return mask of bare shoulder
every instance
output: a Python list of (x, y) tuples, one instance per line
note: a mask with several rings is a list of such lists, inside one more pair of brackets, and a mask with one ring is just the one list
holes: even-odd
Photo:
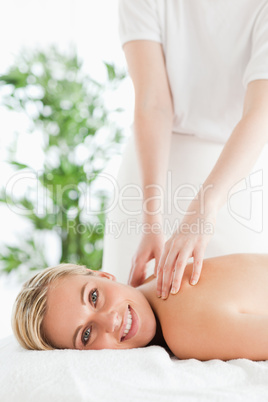
[[(238, 347), (235, 339), (225, 348), (226, 339), (234, 334), (238, 337), (243, 335), (243, 331), (250, 326), (249, 321), (242, 320), (241, 313), (244, 317), (255, 316), (267, 316), (268, 306), (268, 254), (234, 254), (204, 260), (204, 264), (200, 280), (196, 286), (190, 286), (189, 281), (193, 264), (187, 266), (180, 291), (175, 295), (170, 295), (166, 301), (156, 297), (154, 276), (149, 277), (144, 287), (147, 298), (160, 321), (164, 337), (169, 347), (175, 355), (181, 358), (188, 358), (195, 357), (201, 359), (212, 358), (217, 355), (220, 359), (230, 356), (229, 351)], [(236, 322), (243, 322), (243, 325), (234, 327)], [(222, 355), (218, 351), (218, 347), (222, 349)], [(215, 355), (209, 353), (214, 348)], [(252, 341), (254, 335), (252, 331), (251, 339)]]
[(268, 263), (268, 254), (245, 253), (244, 253), (238, 253), (234, 254), (230, 254), (222, 256), (212, 257), (204, 260), (204, 264), (219, 263), (223, 263), (229, 262), (227, 263), (233, 262), (235, 263), (240, 262), (247, 263), (251, 264), (255, 262), (266, 263)]
[(203, 270), (201, 275), (206, 277), (211, 275), (213, 270), (214, 274), (216, 271), (221, 276), (225, 276), (231, 274), (235, 275), (242, 274), (247, 271), (247, 272), (251, 273), (254, 268), (256, 274), (258, 270), (266, 271), (268, 268), (268, 254), (241, 253), (242, 254), (233, 254), (217, 257), (215, 257), (204, 260), (203, 265)]

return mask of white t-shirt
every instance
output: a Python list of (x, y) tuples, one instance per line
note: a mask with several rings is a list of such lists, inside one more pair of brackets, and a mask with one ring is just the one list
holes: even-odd
[(243, 103), (247, 85), (250, 81), (258, 79), (268, 79), (268, 0), (119, 0), (120, 35), (122, 44), (134, 40), (152, 40), (162, 44), (166, 60), (166, 66), (172, 93), (175, 113), (173, 131), (191, 135), (215, 141), (226, 142), (236, 124), (242, 118)]

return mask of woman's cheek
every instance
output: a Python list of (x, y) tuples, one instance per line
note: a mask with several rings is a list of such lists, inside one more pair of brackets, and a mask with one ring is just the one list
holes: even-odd
[(93, 343), (91, 347), (92, 350), (113, 349), (119, 349), (118, 344), (115, 340), (115, 339), (110, 336), (108, 337), (104, 335), (105, 336), (99, 336)]

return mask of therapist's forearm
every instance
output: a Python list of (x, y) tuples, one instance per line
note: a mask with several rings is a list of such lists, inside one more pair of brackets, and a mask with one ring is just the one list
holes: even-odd
[(216, 212), (227, 202), (228, 193), (234, 185), (247, 176), (250, 172), (261, 152), (265, 144), (268, 140), (268, 122), (267, 113), (255, 111), (244, 116), (237, 125), (233, 131), (220, 156), (215, 166), (203, 185), (203, 189), (208, 189), (205, 196), (205, 206)]
[(153, 222), (160, 219), (160, 214), (153, 213), (159, 210), (160, 204), (159, 198), (162, 191), (163, 195), (165, 191), (165, 184), (169, 158), (172, 129), (173, 112), (171, 107), (169, 108), (154, 107), (149, 109), (136, 107), (135, 112), (134, 127), (137, 151), (141, 173), (144, 201), (143, 205), (147, 208), (144, 208), (143, 220), (147, 222)]

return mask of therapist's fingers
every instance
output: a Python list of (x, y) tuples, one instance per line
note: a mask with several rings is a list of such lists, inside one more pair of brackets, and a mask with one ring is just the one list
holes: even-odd
[(176, 257), (176, 255), (170, 253), (172, 252), (170, 252), (167, 258), (164, 268), (163, 267), (162, 280), (161, 296), (164, 300), (165, 299), (168, 297), (170, 291), (172, 279), (174, 271), (173, 265), (174, 266), (175, 265)]
[(205, 248), (203, 247), (201, 247), (194, 251), (194, 255), (193, 268), (190, 283), (192, 285), (196, 285), (199, 280), (202, 269), (204, 256), (205, 252)]
[(145, 279), (146, 273), (146, 261), (142, 259), (138, 260), (138, 261), (134, 259), (132, 262), (132, 264), (130, 272), (128, 281), (128, 285), (135, 287), (136, 287), (143, 283)]
[(170, 252), (170, 259), (168, 255), (168, 257), (164, 271), (162, 286), (162, 290), (161, 294), (163, 299), (167, 298), (171, 288), (171, 293), (174, 294), (178, 292), (180, 288), (181, 282), (184, 272), (186, 266), (189, 258), (192, 254), (192, 250), (189, 246), (185, 246), (178, 251), (180, 252), (174, 252), (173, 257)]
[(132, 274), (131, 272), (131, 277), (129, 277), (128, 284), (129, 285), (133, 287), (137, 287), (143, 283), (145, 279), (146, 275), (146, 273), (142, 270), (140, 271), (134, 268)]
[(156, 250), (155, 255), (155, 263), (154, 272), (154, 276), (157, 276), (158, 267), (159, 265), (162, 253), (162, 250), (160, 249), (158, 250)]
[(166, 260), (170, 250), (170, 245), (172, 244), (171, 239), (167, 241), (164, 247), (164, 249), (161, 255), (159, 263), (157, 269), (157, 296), (160, 297), (161, 297), (162, 288), (163, 272)]

